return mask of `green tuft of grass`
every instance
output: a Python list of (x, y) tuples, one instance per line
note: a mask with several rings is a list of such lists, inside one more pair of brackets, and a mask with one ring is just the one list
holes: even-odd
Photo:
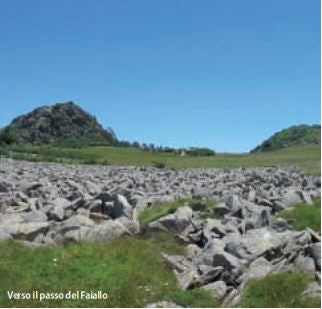
[(194, 210), (200, 210), (201, 217), (213, 217), (214, 215), (213, 210), (217, 202), (215, 200), (209, 199), (206, 200), (189, 198), (182, 198), (169, 202), (159, 203), (147, 209), (140, 213), (139, 218), (140, 224), (145, 225), (158, 219), (162, 217), (175, 212), (179, 208), (183, 206), (187, 205), (191, 206)]
[[(174, 273), (166, 267), (161, 256), (161, 251), (171, 254), (181, 253), (184, 249), (164, 234), (156, 234), (154, 238), (145, 238), (123, 237), (111, 243), (103, 245), (84, 243), (48, 248), (31, 248), (15, 242), (0, 243), (0, 307), (144, 307), (145, 304), (161, 300), (174, 291), (180, 291)], [(82, 290), (90, 292), (100, 290), (109, 294), (108, 300), (46, 300), (41, 302), (34, 300), (8, 300), (7, 291), (19, 292), (31, 292), (35, 290), (42, 292), (62, 292)]]
[(249, 282), (244, 291), (239, 307), (252, 308), (260, 308), (258, 307), (266, 308), (270, 307), (277, 308), (291, 308), (314, 307), (320, 307), (320, 298), (304, 298), (300, 295), (306, 288), (311, 279), (306, 274), (300, 273), (294, 273), (282, 272), (284, 273), (273, 274), (269, 275), (263, 279), (254, 279)]
[(290, 218), (293, 222), (292, 224), (294, 229), (299, 230), (304, 229), (308, 227), (316, 231), (321, 231), (321, 201), (322, 200), (318, 199), (314, 201), (313, 205), (309, 205), (304, 203), (299, 203), (294, 205), (291, 210), (286, 210), (282, 212), (278, 213), (278, 216), (288, 220)]
[(145, 210), (139, 214), (139, 220), (140, 224), (144, 225), (156, 220), (166, 215), (174, 213), (178, 208), (184, 206), (189, 200), (189, 198), (181, 198), (183, 199), (178, 199), (170, 202), (158, 203)]
[(185, 307), (194, 308), (215, 308), (219, 307), (219, 302), (211, 295), (209, 291), (204, 290), (200, 289), (195, 289), (191, 290), (184, 290), (186, 291), (178, 290), (173, 292), (168, 295), (167, 300), (171, 301), (178, 305)]

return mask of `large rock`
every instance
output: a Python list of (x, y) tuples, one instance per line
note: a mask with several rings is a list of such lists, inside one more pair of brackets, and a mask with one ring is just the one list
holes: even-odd
[(112, 214), (113, 218), (118, 218), (124, 216), (131, 220), (132, 220), (133, 212), (132, 206), (130, 205), (125, 197), (119, 194), (118, 194), (115, 199), (114, 204), (113, 212)]
[(244, 280), (255, 279), (255, 278), (258, 279), (262, 278), (269, 274), (273, 269), (273, 265), (263, 257), (261, 257), (251, 262), (244, 276)]
[(286, 206), (290, 206), (294, 204), (302, 202), (302, 200), (300, 194), (299, 195), (298, 191), (292, 190), (288, 190), (283, 196), (282, 201)]
[(17, 239), (27, 240), (32, 241), (37, 235), (41, 233), (45, 233), (48, 229), (49, 227), (49, 223), (47, 222), (32, 222), (30, 223), (25, 223), (19, 224), (19, 225), (16, 229), (15, 233), (12, 236)]
[(123, 235), (129, 235), (129, 232), (119, 221), (109, 220), (99, 225), (96, 225), (92, 227), (86, 226), (79, 227), (81, 228), (68, 230), (64, 235), (65, 241), (69, 242), (73, 242), (90, 241), (98, 243), (105, 243), (110, 242), (118, 238)]
[(213, 257), (213, 265), (214, 267), (221, 266), (225, 269), (229, 271), (230, 271), (234, 268), (240, 268), (245, 261), (243, 261), (228, 253), (224, 251), (223, 251), (216, 253)]
[(160, 219), (149, 224), (148, 225), (148, 231), (162, 230), (168, 232), (177, 232), (179, 233), (183, 231), (191, 222), (192, 216), (193, 216), (193, 212), (191, 208), (187, 206), (183, 206), (185, 207), (180, 207), (174, 214), (170, 214), (161, 218)]
[(213, 297), (217, 300), (219, 300), (223, 299), (227, 291), (227, 287), (225, 282), (223, 281), (216, 281), (209, 284), (203, 286), (202, 289), (204, 289), (210, 292)]
[(317, 269), (320, 270), (321, 270), (321, 242), (317, 243), (314, 243), (306, 248), (306, 252), (313, 258)]
[(281, 248), (287, 241), (287, 234), (283, 233), (276, 233), (265, 228), (256, 229), (248, 230), (246, 234), (242, 235), (240, 241), (250, 254), (255, 256), (259, 256), (263, 254), (267, 251), (273, 249)]

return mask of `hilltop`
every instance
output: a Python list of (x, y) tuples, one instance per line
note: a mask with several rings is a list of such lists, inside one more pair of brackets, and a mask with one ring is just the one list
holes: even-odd
[(7, 126), (1, 130), (0, 137), (0, 143), (5, 144), (41, 144), (65, 142), (65, 144), (70, 144), (74, 142), (87, 145), (93, 144), (112, 145), (116, 145), (118, 141), (113, 131), (104, 129), (97, 121), (95, 117), (91, 115), (73, 102), (60, 103), (50, 106), (42, 106), (33, 110), (29, 113), (20, 116), (16, 118)]
[(303, 146), (315, 146), (321, 144), (321, 125), (313, 125), (311, 126), (302, 124), (302, 125), (293, 126), (282, 130), (276, 133), (251, 151), (252, 152), (267, 151), (276, 150), (288, 147)]

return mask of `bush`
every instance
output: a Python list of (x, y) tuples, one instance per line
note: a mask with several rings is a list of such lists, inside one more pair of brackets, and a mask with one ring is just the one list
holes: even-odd
[(152, 165), (157, 168), (162, 169), (164, 169), (166, 166), (166, 162), (164, 161), (152, 161)]
[(308, 275), (301, 273), (290, 273), (285, 272), (266, 276), (264, 279), (254, 279), (250, 281), (246, 287), (241, 300), (240, 307), (257, 308), (263, 307), (264, 308), (270, 307), (277, 308), (290, 308), (313, 307), (320, 307), (320, 299), (310, 298), (303, 298), (300, 294), (304, 291), (311, 280)]
[(18, 140), (17, 136), (12, 130), (4, 129), (0, 131), (0, 144), (12, 144), (17, 142)]

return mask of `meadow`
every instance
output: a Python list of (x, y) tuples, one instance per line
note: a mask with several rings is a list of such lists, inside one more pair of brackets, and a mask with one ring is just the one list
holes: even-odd
[(320, 175), (321, 165), (321, 151), (320, 146), (314, 146), (287, 148), (281, 150), (253, 153), (236, 154), (228, 153), (217, 153), (213, 156), (195, 156), (187, 155), (183, 156), (173, 153), (145, 151), (139, 149), (127, 147), (93, 147), (75, 148), (57, 147), (45, 145), (41, 146), (27, 145), (25, 146), (11, 146), (0, 148), (0, 154), (20, 160), (39, 161), (80, 164), (92, 164), (130, 166), (153, 166), (161, 168), (177, 169), (198, 168), (240, 168), (255, 167), (295, 165), (302, 169), (305, 173), (315, 175)]

